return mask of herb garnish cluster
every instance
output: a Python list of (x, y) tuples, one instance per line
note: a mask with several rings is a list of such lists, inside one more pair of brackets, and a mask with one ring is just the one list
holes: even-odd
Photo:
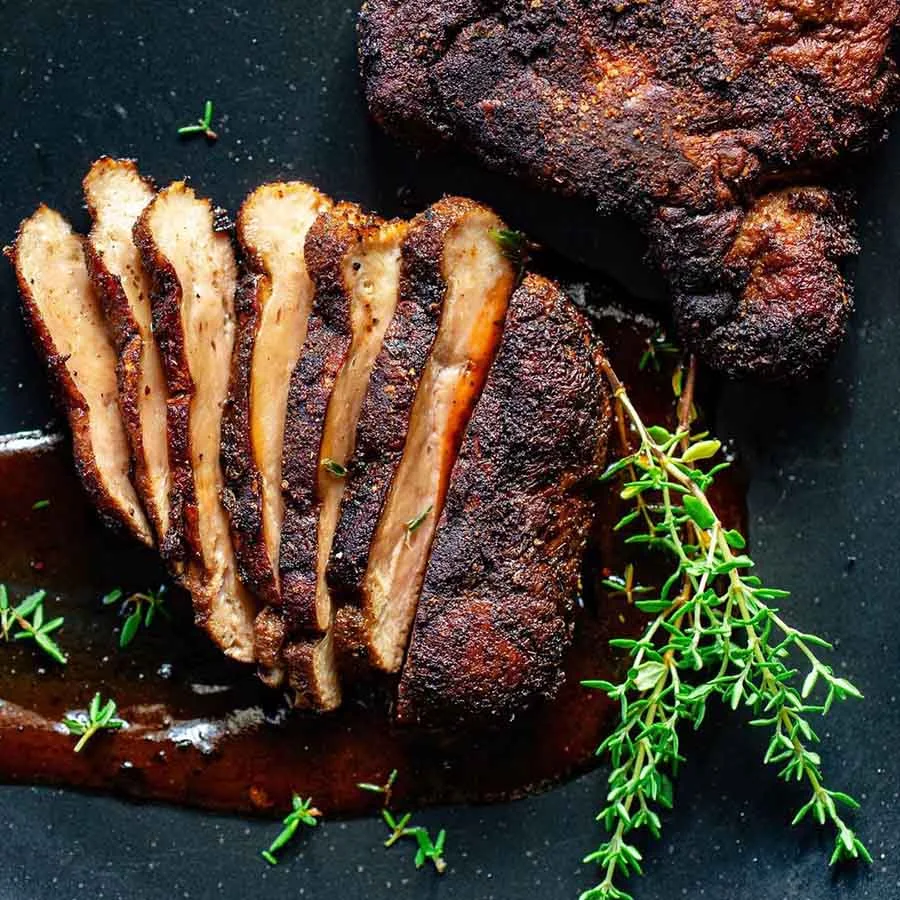
[[(812, 716), (827, 714), (835, 701), (862, 697), (856, 687), (819, 658), (818, 650), (832, 648), (826, 641), (788, 625), (774, 604), (788, 596), (786, 592), (765, 586), (755, 574), (742, 534), (724, 525), (709, 499), (709, 488), (728, 463), (707, 464), (721, 453), (720, 443), (704, 434), (691, 435), (685, 414), (675, 434), (660, 426), (646, 427), (614, 371), (608, 365), (605, 372), (614, 390), (620, 421), (631, 430), (638, 444), (605, 471), (606, 481), (619, 480), (621, 497), (634, 505), (615, 528), (628, 534), (625, 542), (659, 551), (670, 559), (673, 569), (659, 591), (636, 586), (633, 569), (606, 584), (618, 593), (625, 592), (650, 620), (638, 639), (619, 638), (610, 643), (630, 656), (630, 666), (622, 682), (586, 681), (585, 686), (604, 692), (621, 707), (619, 724), (597, 749), (612, 761), (607, 805), (599, 815), (610, 837), (584, 860), (600, 865), (601, 883), (584, 893), (581, 900), (631, 900), (631, 895), (618, 886), (618, 878), (642, 873), (642, 857), (632, 838), (641, 829), (658, 837), (661, 829), (660, 811), (672, 807), (672, 778), (682, 761), (680, 737), (684, 727), (700, 728), (710, 699), (717, 698), (733, 710), (746, 706), (754, 716), (750, 724), (772, 732), (763, 762), (780, 766), (780, 779), (806, 782), (811, 795), (792, 820), (794, 825), (811, 814), (818, 823), (833, 827), (836, 839), (830, 862), (861, 858), (871, 862), (869, 851), (843, 818), (840, 807), (857, 808), (855, 799), (825, 786)], [(818, 701), (812, 699), (817, 686), (824, 689)]]

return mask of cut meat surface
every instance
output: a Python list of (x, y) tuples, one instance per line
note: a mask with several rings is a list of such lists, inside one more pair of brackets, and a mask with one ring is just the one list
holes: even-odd
[[(371, 545), (361, 591), (364, 638), (372, 665), (386, 672), (396, 672), (401, 666), (436, 523), (441, 511), (449, 477), (464, 430), (498, 346), (507, 306), (517, 273), (495, 236), (504, 226), (493, 212), (472, 202), (448, 197), (426, 212), (421, 235), (414, 224), (404, 248), (406, 288), (431, 296), (442, 287), (439, 326), (407, 417), (408, 426), (400, 458), (385, 497)], [(385, 488), (391, 473), (385, 472)]]
[(554, 283), (529, 274), (513, 294), (500, 349), (470, 422), (453, 471), (443, 515), (438, 526), (399, 688), (397, 714), (401, 723), (450, 728), (461, 722), (507, 723), (541, 697), (553, 696), (559, 684), (564, 651), (568, 646), (585, 542), (593, 513), (587, 486), (601, 473), (612, 410), (600, 366), (601, 357), (584, 317)]
[[(357, 425), (373, 366), (398, 302), (400, 249), (408, 224), (401, 222), (383, 223), (363, 216), (352, 206), (320, 217), (306, 241), (310, 272), (317, 286), (316, 303), (303, 356), (292, 383), (286, 457), (295, 461), (286, 479), (289, 510), (285, 520), (282, 563), (284, 618), (289, 633), (325, 631), (323, 638), (292, 641), (285, 649), (284, 657), (298, 705), (324, 709), (336, 708), (341, 696), (332, 634), (333, 606), (325, 575), (348, 472), (347, 467), (355, 449)], [(319, 394), (322, 385), (330, 386), (329, 393)]]
[(222, 457), (226, 481), (224, 495), (242, 580), (265, 603), (279, 602), (278, 558), (284, 508), (282, 498), (282, 452), (289, 381), (304, 342), (313, 290), (304, 259), (304, 245), (307, 233), (317, 215), (331, 202), (314, 188), (301, 182), (281, 182), (262, 185), (245, 200), (238, 217), (237, 230), (247, 271), (237, 290), (238, 337), (223, 428)]
[(169, 493), (171, 484), (166, 436), (166, 411), (167, 391), (160, 352), (152, 333), (149, 279), (144, 271), (132, 233), (135, 222), (156, 194), (153, 186), (141, 176), (134, 161), (103, 157), (94, 164), (83, 181), (84, 196), (94, 224), (84, 248), (91, 280), (103, 306), (117, 355), (116, 369), (121, 413), (129, 439), (134, 467), (134, 478), (143, 506), (152, 522), (159, 542), (163, 544), (169, 523)]
[(116, 354), (106, 326), (100, 301), (91, 284), (85, 259), (83, 241), (59, 213), (43, 205), (21, 225), (15, 244), (5, 250), (15, 269), (27, 319), (37, 347), (44, 358), (59, 400), (67, 415), (72, 434), (74, 457), (82, 481), (100, 513), (110, 522), (125, 527), (143, 543), (153, 546), (153, 536), (130, 477), (130, 450), (119, 407), (116, 377)]
[(162, 190), (146, 209), (135, 226), (135, 239), (152, 282), (151, 296), (154, 330), (162, 352), (168, 388), (167, 425), (172, 472), (171, 521), (164, 550), (192, 596), (196, 619), (228, 656), (244, 662), (254, 661), (253, 622), (257, 609), (253, 598), (240, 581), (226, 513), (219, 497), (224, 483), (219, 454), (222, 412), (227, 394), (235, 332), (234, 298), (237, 268), (228, 234), (216, 230), (216, 214), (208, 200), (198, 198), (183, 182), (177, 182)]

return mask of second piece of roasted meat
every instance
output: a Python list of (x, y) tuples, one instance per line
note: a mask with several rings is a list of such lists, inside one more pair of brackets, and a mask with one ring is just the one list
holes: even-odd
[(708, 362), (731, 375), (800, 376), (832, 353), (844, 331), (852, 301), (838, 264), (854, 250), (844, 197), (817, 186), (814, 176), (826, 172), (841, 155), (880, 135), (896, 94), (897, 76), (891, 48), (900, 8), (896, 0), (602, 0), (586, 3), (575, 0), (366, 0), (360, 19), (360, 53), (368, 101), (375, 118), (392, 132), (419, 140), (439, 138), (462, 144), (491, 166), (517, 173), (555, 191), (587, 197), (603, 211), (621, 208), (632, 214), (648, 234), (653, 254), (671, 282), (676, 323), (683, 337)]

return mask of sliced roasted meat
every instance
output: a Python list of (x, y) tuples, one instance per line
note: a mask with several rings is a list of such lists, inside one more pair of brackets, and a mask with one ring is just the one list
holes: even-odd
[(551, 281), (529, 274), (512, 297), (501, 346), (469, 425), (456, 463), (433, 547), (399, 688), (397, 715), (402, 722), (431, 726), (455, 726), (461, 721), (508, 722), (540, 697), (552, 696), (560, 683), (563, 654), (570, 641), (574, 600), (577, 594), (584, 546), (593, 511), (587, 489), (601, 468), (611, 416), (609, 396), (600, 370), (601, 352), (584, 317)]
[(67, 415), (71, 427), (74, 456), (81, 480), (101, 514), (112, 523), (124, 526), (148, 546), (154, 544), (150, 528), (130, 479), (130, 457), (128, 441), (119, 408), (116, 378), (116, 354), (105, 323), (100, 302), (91, 284), (84, 255), (83, 241), (59, 213), (43, 205), (21, 225), (15, 244), (5, 251), (15, 268), (25, 313), (37, 347), (44, 358), (60, 402)]
[(320, 216), (307, 238), (308, 266), (318, 289), (304, 352), (292, 379), (285, 444), (285, 476), (287, 508), (282, 537), (282, 582), (283, 622), (288, 633), (325, 632), (321, 638), (295, 640), (285, 648), (284, 659), (299, 706), (334, 709), (341, 699), (331, 628), (333, 609), (325, 574), (348, 472), (347, 465), (355, 449), (357, 424), (375, 361), (397, 305), (400, 267), (400, 249), (408, 224), (400, 222), (385, 223), (362, 216), (356, 207), (343, 206)]
[(309, 227), (330, 201), (312, 187), (299, 181), (261, 185), (245, 201), (238, 216), (237, 229), (247, 271), (237, 291), (238, 337), (223, 428), (222, 457), (226, 482), (225, 499), (242, 580), (263, 602), (278, 602), (278, 558), (283, 511), (282, 492), (282, 448), (289, 380), (305, 338), (313, 290), (304, 261), (304, 244)]
[[(446, 198), (415, 219), (404, 244), (399, 312), (408, 305), (413, 316), (395, 316), (376, 364), (360, 422), (359, 449), (332, 552), (332, 562), (337, 579), (350, 571), (353, 581), (342, 580), (339, 587), (357, 594), (362, 615), (351, 607), (339, 613), (338, 636), (351, 652), (365, 644), (372, 665), (389, 673), (400, 669), (436, 522), (441, 513), (449, 477), (463, 433), (499, 343), (507, 306), (518, 273), (497, 238), (503, 225), (493, 212), (469, 200)], [(349, 530), (356, 529), (365, 534), (366, 553), (358, 553), (360, 534)], [(359, 515), (361, 511), (378, 521), (375, 529)], [(429, 327), (423, 330), (415, 319), (422, 318)], [(420, 346), (434, 334), (430, 348)]]
[(131, 447), (135, 485), (161, 544), (168, 530), (170, 477), (166, 434), (166, 409), (167, 391), (160, 352), (152, 333), (149, 280), (144, 270), (132, 235), (134, 223), (156, 194), (149, 181), (141, 176), (134, 161), (103, 157), (92, 166), (83, 182), (84, 196), (93, 219), (93, 227), (84, 248), (92, 283), (101, 301), (115, 346), (120, 409)]
[(162, 190), (140, 216), (133, 233), (152, 283), (151, 296), (154, 330), (162, 353), (168, 388), (167, 427), (172, 474), (171, 519), (164, 551), (192, 595), (196, 620), (229, 657), (248, 662), (253, 660), (253, 621), (256, 611), (255, 601), (239, 580), (227, 517), (220, 499), (223, 481), (219, 454), (222, 410), (226, 399), (235, 334), (234, 297), (237, 268), (228, 233), (216, 229), (217, 214), (208, 201), (199, 197), (181, 181)]

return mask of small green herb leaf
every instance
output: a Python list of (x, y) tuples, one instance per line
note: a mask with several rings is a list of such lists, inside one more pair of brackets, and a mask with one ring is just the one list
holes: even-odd
[(275, 854), (292, 839), (301, 824), (310, 827), (315, 827), (321, 814), (319, 810), (312, 807), (312, 798), (302, 800), (295, 792), (292, 796), (292, 809), (283, 820), (283, 828), (272, 842), (268, 849), (261, 852), (261, 856), (272, 866), (277, 865), (278, 861)]
[(213, 109), (213, 101), (207, 100), (204, 106), (203, 116), (195, 123), (178, 128), (177, 135), (186, 136), (202, 135), (211, 141), (215, 141), (218, 137), (217, 133), (212, 129)]
[(416, 531), (423, 523), (432, 511), (434, 506), (430, 503), (429, 506), (415, 517), (405, 522), (405, 527), (408, 533), (410, 534)]
[(73, 716), (67, 716), (62, 720), (69, 733), (80, 737), (74, 748), (75, 752), (79, 753), (93, 736), (101, 730), (117, 730), (122, 728), (126, 725), (125, 721), (116, 716), (117, 707), (115, 701), (110, 699), (104, 703), (98, 691), (92, 699), (86, 714), (77, 714)]
[(164, 584), (155, 591), (139, 592), (132, 593), (126, 597), (121, 589), (115, 589), (104, 596), (102, 602), (104, 606), (113, 605), (121, 601), (121, 612), (125, 617), (120, 634), (119, 646), (123, 649), (130, 645), (143, 623), (145, 628), (149, 628), (158, 612), (166, 618), (170, 618), (168, 610), (164, 607), (166, 588)]
[(33, 511), (37, 511), (42, 510), (48, 508), (51, 504), (49, 499), (42, 499), (33, 503), (32, 508)]
[(348, 472), (345, 466), (330, 458), (325, 458), (321, 464), (332, 476), (339, 478), (344, 478), (347, 476)]

